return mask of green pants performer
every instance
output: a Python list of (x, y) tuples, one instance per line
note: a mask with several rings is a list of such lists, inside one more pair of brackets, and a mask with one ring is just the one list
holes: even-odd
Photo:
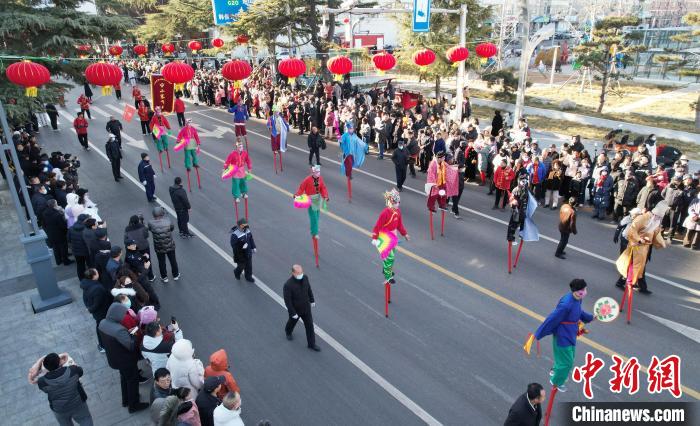
[(248, 154), (243, 148), (242, 142), (236, 142), (236, 148), (228, 156), (224, 164), (224, 169), (233, 166), (235, 171), (231, 179), (232, 181), (231, 193), (234, 198), (235, 202), (240, 202), (240, 199), (248, 197), (247, 177), (246, 168), (249, 173), (252, 172), (252, 163)]
[(566, 392), (565, 384), (570, 375), (574, 365), (576, 343), (578, 335), (585, 333), (585, 329), (579, 328), (579, 322), (588, 323), (594, 320), (593, 316), (582, 309), (582, 300), (587, 294), (587, 283), (582, 279), (573, 279), (569, 285), (571, 291), (560, 299), (557, 306), (538, 328), (534, 335), (535, 339), (539, 340), (548, 335), (553, 335), (553, 346), (554, 364), (550, 374), (550, 383), (561, 392)]
[[(395, 189), (384, 193), (385, 201), (387, 206), (381, 213), (373, 229), (372, 238), (374, 246), (380, 245), (377, 239), (381, 232), (394, 234), (398, 230), (401, 235), (408, 241), (410, 238), (403, 224), (401, 212), (399, 208), (400, 204), (400, 197), (399, 192)], [(392, 248), (388, 255), (384, 258), (382, 269), (385, 281), (391, 283), (395, 283), (393, 268), (396, 248)]]
[(312, 203), (308, 210), (310, 225), (310, 231), (313, 238), (318, 239), (319, 230), (318, 226), (321, 207), (324, 202), (328, 202), (329, 198), (327, 189), (324, 181), (320, 174), (320, 166), (316, 165), (311, 168), (311, 175), (307, 176), (301, 183), (297, 191), (294, 195), (296, 197), (300, 195), (305, 194), (311, 198)]

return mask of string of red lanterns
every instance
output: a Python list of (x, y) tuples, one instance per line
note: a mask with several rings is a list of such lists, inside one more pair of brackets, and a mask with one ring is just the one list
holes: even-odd
[(50, 82), (50, 71), (43, 65), (26, 60), (22, 61), (13, 63), (6, 68), (6, 77), (14, 84), (25, 87), (25, 95), (29, 97), (36, 97), (38, 93), (38, 87)]

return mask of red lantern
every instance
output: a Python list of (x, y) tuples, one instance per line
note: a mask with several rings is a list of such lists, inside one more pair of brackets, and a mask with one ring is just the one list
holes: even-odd
[(212, 44), (215, 48), (219, 48), (223, 47), (224, 43), (224, 40), (220, 38), (216, 38), (212, 40)]
[(85, 45), (80, 45), (76, 46), (76, 49), (80, 51), (89, 51), (91, 50), (91, 46), (89, 45), (83, 44)]
[(167, 64), (163, 67), (161, 72), (164, 78), (169, 82), (173, 83), (175, 92), (182, 90), (185, 83), (191, 80), (194, 76), (194, 69), (189, 65), (179, 62), (172, 62)]
[(162, 51), (164, 52), (165, 56), (170, 56), (175, 50), (175, 46), (171, 43), (164, 43), (161, 48)]
[(193, 40), (188, 43), (188, 46), (196, 55), (197, 51), (198, 51), (202, 49), (202, 45), (201, 42)]
[(249, 77), (252, 71), (252, 69), (248, 62), (241, 60), (234, 60), (227, 63), (223, 66), (221, 71), (224, 78), (234, 82), (234, 88), (239, 88), (241, 85), (240, 81), (245, 79)]
[(249, 36), (242, 34), (236, 37), (237, 42), (240, 44), (244, 44), (248, 43), (249, 39), (250, 39)]
[(123, 76), (121, 68), (117, 65), (101, 62), (89, 65), (86, 69), (84, 74), (89, 83), (95, 85), (102, 86), (102, 94), (105, 96), (110, 95), (112, 91), (112, 86), (118, 86)]
[(294, 84), (296, 78), (302, 75), (306, 72), (306, 64), (301, 60), (297, 58), (288, 58), (279, 62), (278, 69), (281, 74), (288, 77), (288, 81), (290, 85)]
[(446, 55), (447, 59), (454, 64), (458, 64), (458, 63), (466, 60), (469, 56), (469, 52), (467, 48), (462, 46), (455, 46), (446, 51)]
[(423, 49), (418, 51), (413, 54), (413, 60), (415, 64), (421, 67), (421, 71), (424, 71), (426, 67), (433, 63), (435, 61), (436, 57), (435, 53), (429, 49)]
[(118, 58), (123, 52), (123, 48), (121, 46), (117, 45), (114, 45), (109, 47), (108, 52), (111, 53), (109, 54)]
[(138, 55), (140, 57), (144, 57), (148, 51), (147, 46), (143, 45), (135, 45), (133, 49), (134, 53)]
[(6, 77), (13, 83), (25, 87), (25, 95), (29, 97), (36, 97), (38, 93), (38, 86), (46, 84), (50, 81), (50, 74), (48, 69), (43, 65), (29, 61), (19, 61), (21, 62), (16, 62), (7, 67), (6, 72)]
[(395, 57), (391, 54), (386, 52), (376, 53), (372, 58), (372, 60), (375, 66), (379, 71), (380, 76), (385, 72), (391, 69), (396, 65), (396, 61)]
[(341, 80), (342, 76), (351, 72), (353, 65), (351, 60), (348, 57), (340, 55), (342, 56), (337, 56), (330, 59), (327, 64), (327, 68), (334, 74), (337, 80)]
[(475, 46), (475, 51), (478, 56), (482, 58), (489, 58), (495, 56), (498, 50), (497, 46), (492, 43), (487, 42), (485, 43), (481, 43)]

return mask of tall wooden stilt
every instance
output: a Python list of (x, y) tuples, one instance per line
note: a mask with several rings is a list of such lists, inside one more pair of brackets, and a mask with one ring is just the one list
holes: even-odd
[(312, 241), (315, 259), (315, 263), (317, 268), (319, 268), (319, 254), (318, 239), (313, 236), (312, 237)]
[(347, 181), (348, 197), (348, 202), (351, 203), (352, 201), (352, 187), (351, 178), (349, 177), (347, 177)]
[(238, 222), (239, 218), (238, 203), (237, 203), (234, 198), (235, 215), (236, 217), (236, 223)]
[(552, 388), (550, 392), (549, 399), (547, 407), (545, 414), (544, 423), (545, 426), (549, 426), (550, 419), (551, 417), (551, 413), (556, 394), (557, 394), (558, 390), (557, 386), (552, 386)]
[(187, 183), (188, 191), (191, 192), (190, 172), (190, 171), (191, 170), (187, 169), (186, 170)]
[(429, 211), (429, 224), (431, 240), (434, 240), (434, 233), (433, 216), (433, 212), (431, 211)]
[(521, 237), (519, 247), (516, 253), (516, 255), (514, 263), (513, 268), (516, 268), (518, 263), (519, 259), (524, 243), (523, 239)]
[(199, 167), (195, 167), (195, 172), (196, 172), (198, 188), (200, 189), (202, 188), (201, 183), (199, 171)]
[(244, 198), (245, 212), (245, 216), (246, 220), (249, 220), (248, 209), (248, 197)]
[(159, 159), (161, 172), (163, 172), (164, 171), (163, 166), (163, 164), (162, 151), (159, 151)]
[(167, 160), (167, 164), (169, 169), (171, 168), (171, 164), (169, 155), (169, 151), (167, 148), (165, 151)]
[(441, 236), (445, 237), (444, 236), (444, 232), (445, 216), (445, 210), (441, 210)]
[(508, 246), (508, 273), (510, 274), (512, 271), (512, 242), (510, 241), (507, 242)]

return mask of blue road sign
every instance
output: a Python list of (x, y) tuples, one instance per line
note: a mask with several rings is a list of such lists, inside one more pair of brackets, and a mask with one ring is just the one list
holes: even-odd
[(212, 0), (214, 19), (214, 25), (224, 25), (236, 21), (236, 15), (247, 10), (250, 4), (252, 4), (253, 0)]
[(428, 32), (430, 29), (430, 22), (431, 0), (414, 0), (413, 19), (413, 32)]

